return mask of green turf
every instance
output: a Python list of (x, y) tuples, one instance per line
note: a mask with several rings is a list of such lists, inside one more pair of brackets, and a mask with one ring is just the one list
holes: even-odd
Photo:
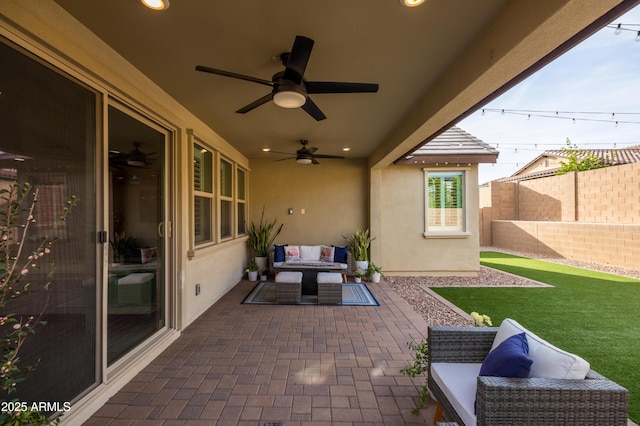
[(589, 361), (593, 369), (629, 390), (629, 417), (637, 423), (640, 419), (640, 281), (629, 278), (495, 252), (480, 252), (480, 264), (552, 285), (547, 288), (491, 288), (485, 287), (463, 288), (459, 287), (443, 288), (433, 288), (433, 290), (467, 312), (475, 311), (490, 316), (495, 326), (507, 317), (512, 318), (543, 338), (563, 349), (577, 354)]

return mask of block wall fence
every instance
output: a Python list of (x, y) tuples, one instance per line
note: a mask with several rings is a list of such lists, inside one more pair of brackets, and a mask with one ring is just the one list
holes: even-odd
[(480, 188), (479, 203), (480, 245), (555, 256), (636, 270), (640, 270), (640, 162), (594, 170), (516, 182), (492, 182)]

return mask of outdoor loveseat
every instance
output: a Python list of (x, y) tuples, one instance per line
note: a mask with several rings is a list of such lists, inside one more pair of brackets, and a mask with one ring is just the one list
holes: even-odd
[[(429, 327), (428, 332), (429, 365), (428, 386), (431, 395), (442, 407), (442, 420), (454, 424), (470, 426), (479, 425), (599, 425), (627, 425), (629, 391), (590, 369), (589, 364), (581, 358), (552, 346), (514, 321), (506, 318), (499, 328), (477, 327)], [(520, 332), (524, 332), (528, 340), (531, 372), (527, 378), (479, 376), (480, 369), (489, 352), (507, 338)], [(565, 378), (552, 378), (548, 376), (562, 376)]]

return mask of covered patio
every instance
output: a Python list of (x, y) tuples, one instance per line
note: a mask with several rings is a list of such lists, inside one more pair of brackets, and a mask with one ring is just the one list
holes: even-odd
[(380, 303), (379, 307), (276, 305), (265, 306), (240, 304), (256, 283), (243, 280), (181, 333), (181, 337), (107, 402), (86, 424), (91, 425), (122, 424), (155, 424), (260, 425), (270, 422), (283, 422), (287, 425), (312, 424), (383, 424), (388, 425), (433, 424), (434, 405), (423, 408), (420, 416), (411, 415), (411, 409), (417, 405), (419, 380), (402, 375), (399, 370), (412, 359), (405, 343), (426, 338), (427, 324), (387, 283), (369, 284), (369, 288)]

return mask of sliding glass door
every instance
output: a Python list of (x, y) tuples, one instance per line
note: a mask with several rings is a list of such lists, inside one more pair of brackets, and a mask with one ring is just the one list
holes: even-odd
[(111, 365), (145, 340), (164, 327), (166, 323), (166, 310), (165, 261), (167, 232), (166, 209), (167, 200), (166, 189), (165, 151), (169, 132), (142, 117), (112, 104), (108, 109), (109, 158), (108, 165), (109, 259), (107, 285), (107, 364)]

